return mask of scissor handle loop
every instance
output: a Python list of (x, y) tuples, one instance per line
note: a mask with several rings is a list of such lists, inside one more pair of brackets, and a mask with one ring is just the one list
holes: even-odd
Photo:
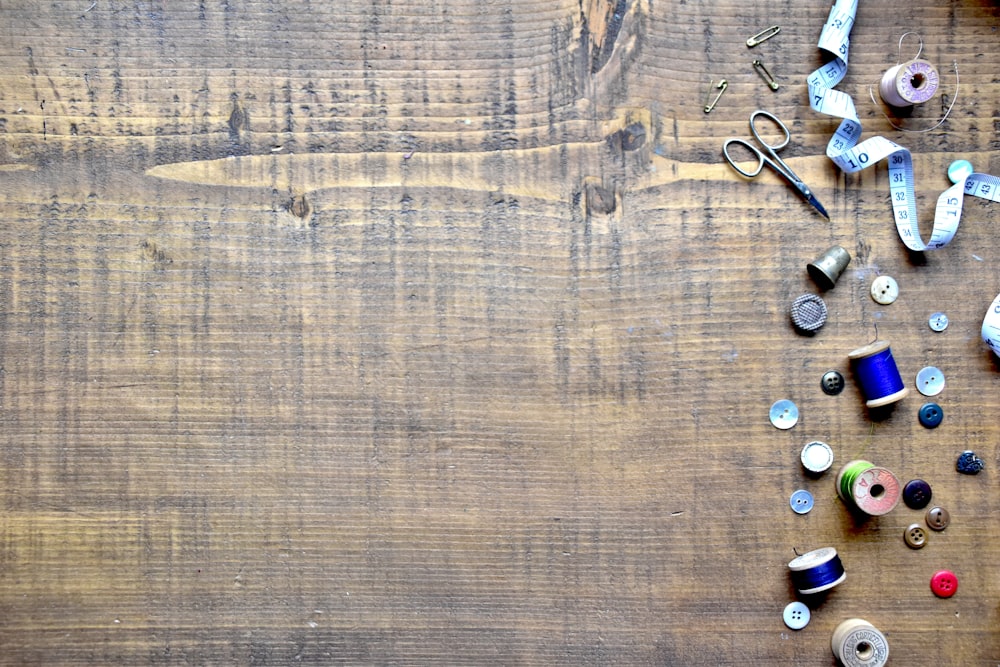
[[(742, 139), (729, 139), (723, 143), (723, 153), (725, 158), (734, 169), (745, 177), (752, 178), (760, 174), (765, 163), (765, 158), (761, 151), (747, 141)], [(739, 164), (729, 153), (729, 148), (731, 144), (739, 144), (755, 156), (757, 161), (756, 168), (750, 171), (744, 169)]]
[[(786, 125), (772, 113), (764, 110), (756, 110), (750, 116), (750, 123), (751, 131), (755, 139), (763, 146), (769, 149), (773, 152), (785, 147), (790, 143), (790, 132)], [(757, 117), (765, 117), (780, 129), (784, 136), (783, 140), (775, 144), (770, 143), (763, 138), (757, 128)]]

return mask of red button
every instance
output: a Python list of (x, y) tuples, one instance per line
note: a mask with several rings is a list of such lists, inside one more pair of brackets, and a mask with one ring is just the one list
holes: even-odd
[(952, 572), (948, 570), (939, 570), (932, 575), (930, 582), (932, 592), (937, 596), (943, 598), (948, 598), (952, 596), (957, 592), (958, 582), (956, 575)]

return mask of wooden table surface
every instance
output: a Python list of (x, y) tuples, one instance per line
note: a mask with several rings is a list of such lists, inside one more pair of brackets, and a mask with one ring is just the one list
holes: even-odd
[[(886, 635), (895, 666), (1000, 664), (1000, 364), (979, 338), (981, 319), (1000, 286), (997, 204), (966, 196), (963, 223), (950, 246), (921, 254), (906, 251), (893, 224), (886, 162), (847, 176), (824, 153), (838, 121), (809, 109), (806, 76), (825, 61), (817, 44), (830, 4), (675, 0), (375, 0), (360, 2), (0, 2), (0, 661), (4, 664), (379, 664), (834, 665), (830, 635), (844, 618), (864, 617)], [(866, 137), (883, 135), (912, 151), (921, 230), (927, 239), (950, 162), (965, 157), (981, 172), (1000, 174), (1000, 5), (987, 0), (868, 2), (859, 6), (843, 90), (855, 99)], [(866, 458), (906, 479), (924, 478), (953, 523), (919, 551), (906, 548), (902, 532), (924, 514), (901, 505), (884, 517), (856, 520), (835, 495), (835, 470), (853, 458)], [(722, 162), (722, 141), (748, 134), (748, 115), (761, 107), (785, 119), (793, 136), (783, 155), (827, 207), (831, 220), (820, 217), (771, 172), (748, 182)], [(812, 622), (799, 632), (784, 627), (781, 610), (796, 597), (786, 562), (823, 545), (839, 550), (848, 580), (812, 605)], [(941, 75), (939, 94), (907, 115), (888, 118), (868, 94), (887, 69), (918, 50), (910, 30)], [(885, 416), (868, 413), (846, 355), (877, 336), (891, 346), (910, 394)], [(854, 258), (826, 299), (829, 321), (814, 337), (795, 333), (788, 313), (795, 296), (818, 292), (804, 265), (835, 243)], [(930, 364), (946, 374), (941, 427), (920, 426), (914, 374)], [(837, 457), (830, 473), (809, 479), (797, 459), (804, 442), (828, 441)], [(768, 408), (783, 397), (797, 402), (801, 420), (789, 431), (770, 426)], [(879, 306), (867, 294), (874, 277), (888, 274), (901, 285), (898, 302)], [(960, 578), (957, 596), (938, 600), (927, 582), (942, 567)], [(957, 474), (954, 460), (969, 448), (987, 465), (978, 477)], [(824, 395), (819, 378), (831, 368), (848, 376), (842, 395)], [(801, 487), (816, 495), (812, 513), (793, 514), (788, 496)], [(729, 82), (715, 111), (703, 113), (711, 79)], [(781, 34), (750, 51), (744, 39), (774, 23)], [(772, 93), (750, 65), (758, 57), (781, 84)], [(926, 323), (934, 310), (947, 312), (951, 325), (937, 334)]]

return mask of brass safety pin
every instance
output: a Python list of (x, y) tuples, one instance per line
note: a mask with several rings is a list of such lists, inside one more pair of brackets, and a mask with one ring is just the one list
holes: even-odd
[(747, 47), (751, 48), (778, 34), (781, 30), (780, 26), (774, 25), (750, 37), (746, 42)]
[(777, 82), (761, 61), (759, 59), (755, 59), (752, 64), (754, 68), (769, 86), (773, 90), (778, 90), (779, 86)]
[[(710, 113), (715, 107), (719, 101), (722, 95), (728, 87), (728, 83), (726, 79), (721, 79), (717, 86), (712, 79), (711, 86), (704, 108), (704, 113)], [(719, 92), (716, 95), (714, 99), (712, 99), (712, 90), (717, 88)]]

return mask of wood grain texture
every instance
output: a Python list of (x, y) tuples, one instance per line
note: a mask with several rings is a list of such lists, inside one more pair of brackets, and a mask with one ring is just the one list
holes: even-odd
[[(828, 4), (630, 0), (165, 3), (80, 0), (0, 6), (0, 664), (412, 664), (833, 665), (829, 635), (844, 618), (862, 616), (886, 633), (896, 665), (995, 665), (1000, 663), (1000, 536), (1000, 364), (977, 338), (983, 312), (1000, 287), (997, 206), (969, 199), (959, 235), (947, 248), (923, 255), (907, 254), (892, 225), (885, 165), (845, 177), (823, 154), (836, 123), (809, 110), (804, 78), (823, 61), (816, 44)], [(869, 134), (885, 134), (913, 150), (925, 238), (949, 162), (967, 157), (980, 171), (999, 174), (1000, 7), (985, 0), (861, 4), (845, 83)], [(922, 515), (903, 507), (867, 523), (853, 520), (835, 495), (832, 474), (809, 480), (797, 462), (801, 445), (814, 438), (829, 441), (840, 464), (858, 456), (931, 483), (954, 523), (919, 552), (903, 545), (903, 529)], [(945, 370), (944, 423), (934, 431), (919, 426), (915, 391), (884, 419), (872, 421), (853, 382), (840, 397), (822, 394), (818, 379), (830, 367), (847, 372), (847, 352), (872, 340), (875, 325), (892, 346), (907, 383), (926, 364)], [(868, 97), (908, 29), (919, 31), (952, 99), (951, 61), (958, 62), (962, 86), (948, 122), (931, 133), (896, 133)], [(760, 106), (786, 120), (794, 135), (784, 156), (829, 209), (830, 223), (817, 216), (772, 174), (747, 183), (721, 162), (721, 141), (748, 133), (747, 117)], [(785, 565), (799, 550), (837, 547), (849, 579), (813, 609), (813, 622), (799, 633), (783, 627), (780, 610), (795, 597)], [(830, 321), (811, 339), (792, 331), (787, 305), (812, 286), (804, 264), (835, 242), (855, 258), (827, 300)], [(770, 427), (766, 411), (780, 397), (797, 401), (802, 421), (787, 433)], [(948, 601), (930, 595), (928, 577), (943, 566), (959, 574), (960, 591)], [(900, 281), (900, 301), (880, 307), (866, 293), (879, 272)], [(988, 466), (977, 478), (954, 473), (955, 456), (975, 448)], [(799, 487), (817, 495), (811, 514), (793, 515), (786, 500)], [(702, 112), (710, 78), (731, 84), (713, 113)], [(771, 93), (749, 65), (759, 56), (782, 85)], [(744, 39), (772, 23), (783, 32), (750, 52)], [(940, 115), (940, 96), (907, 119), (915, 125)], [(925, 322), (938, 309), (953, 323), (938, 335)]]

